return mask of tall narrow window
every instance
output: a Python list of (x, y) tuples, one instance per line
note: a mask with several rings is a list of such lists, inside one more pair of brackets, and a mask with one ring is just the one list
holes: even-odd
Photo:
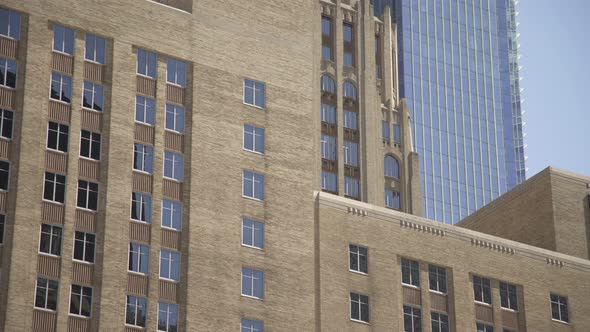
[(250, 151), (259, 153), (264, 155), (264, 150), (265, 132), (264, 128), (257, 127), (249, 124), (244, 124), (243, 133), (244, 149)]
[(1, 57), (0, 58), (0, 86), (5, 86), (11, 88), (16, 88), (16, 83), (17, 65), (16, 61)]
[(11, 111), (3, 109), (0, 109), (0, 137), (7, 139), (12, 139), (13, 125), (14, 113)]
[(331, 124), (336, 124), (336, 107), (332, 105), (322, 103), (321, 106), (321, 121), (324, 122)]
[(337, 191), (337, 177), (336, 173), (326, 171), (322, 171), (321, 176), (321, 184), (322, 190), (328, 191), (329, 192), (336, 193)]
[(264, 325), (262, 321), (251, 319), (246, 318), (242, 318), (241, 321), (241, 332), (263, 332), (264, 330)]
[(0, 8), (0, 35), (14, 39), (18, 40), (20, 36), (20, 13), (10, 10), (4, 8)]
[(82, 157), (91, 159), (96, 160), (100, 160), (101, 140), (101, 134), (88, 131), (82, 129), (81, 132), (80, 155)]
[(369, 313), (369, 296), (355, 293), (350, 293), (350, 319), (353, 320), (368, 323), (370, 318)]
[(359, 181), (358, 179), (353, 177), (345, 176), (344, 181), (345, 193), (344, 191), (345, 196), (346, 196), (358, 199), (359, 197)]
[(170, 332), (174, 332), (178, 331), (178, 306), (179, 305), (165, 302), (158, 302), (158, 331)]
[(136, 143), (134, 145), (134, 160), (133, 169), (151, 174), (153, 171), (153, 148), (152, 146)]
[(255, 248), (262, 249), (264, 248), (264, 223), (251, 219), (247, 218), (243, 218), (242, 223), (242, 243), (243, 245)]
[(185, 87), (186, 83), (186, 66), (184, 62), (173, 58), (168, 58), (167, 63), (167, 82), (170, 83), (181, 86), (181, 87)]
[(336, 137), (325, 134), (321, 134), (321, 157), (324, 159), (332, 160), (336, 160)]
[(162, 199), (162, 227), (169, 228), (177, 230), (181, 230), (182, 222), (182, 203), (174, 201), (167, 199)]
[(3, 244), (4, 242), (4, 238), (6, 222), (5, 220), (6, 218), (4, 214), (0, 214), (0, 244)]
[(382, 78), (381, 65), (381, 43), (380, 38), (377, 34), (375, 37), (375, 54), (376, 72), (376, 76), (377, 80)]
[(353, 83), (349, 82), (344, 82), (343, 85), (343, 96), (346, 98), (353, 99), (351, 100), (356, 101), (357, 99), (357, 93), (356, 88)]
[(518, 310), (517, 290), (515, 285), (510, 284), (502, 282), (500, 282), (500, 293), (501, 307), (504, 308), (514, 310)]
[(68, 152), (68, 146), (69, 126), (67, 125), (54, 122), (48, 122), (47, 148), (50, 149), (55, 150), (63, 152)]
[(322, 16), (322, 35), (325, 36), (329, 36), (332, 34), (332, 30), (331, 25), (332, 21), (330, 17)]
[(333, 41), (332, 20), (330, 17), (322, 16), (322, 60), (333, 61), (333, 56), (332, 47)]
[(164, 153), (164, 177), (167, 178), (174, 179), (178, 181), (183, 181), (183, 176), (184, 162), (183, 155), (181, 154), (166, 150)]
[(40, 232), (40, 239), (39, 252), (51, 255), (57, 256), (61, 256), (62, 232), (62, 228), (58, 226), (54, 225), (42, 224)]
[(265, 84), (261, 82), (248, 79), (244, 79), (244, 97), (243, 101), (245, 104), (261, 108), (265, 108)]
[(78, 285), (71, 285), (70, 306), (69, 313), (75, 315), (86, 317), (90, 317), (91, 315), (92, 301), (93, 291), (91, 287), (82, 286)]
[(61, 74), (56, 72), (52, 72), (51, 81), (51, 87), (50, 98), (56, 100), (61, 101), (66, 103), (70, 103), (71, 99), (71, 77), (64, 74)]
[(344, 128), (356, 130), (358, 130), (358, 113), (356, 112), (349, 111), (345, 110), (343, 113), (344, 117)]
[(64, 175), (49, 172), (45, 172), (44, 189), (44, 193), (43, 198), (46, 200), (64, 204), (65, 200), (65, 188), (66, 176)]
[(160, 254), (160, 278), (167, 279), (175, 281), (179, 281), (180, 275), (180, 253), (176, 251), (161, 249)]
[(346, 67), (354, 67), (354, 48), (353, 39), (354, 33), (352, 25), (348, 23), (344, 23), (343, 26), (344, 53), (343, 56), (343, 65)]
[(33, 305), (37, 308), (45, 309), (55, 311), (57, 307), (57, 299), (59, 282), (57, 281), (39, 277), (37, 278), (36, 287), (35, 304)]
[(391, 189), (385, 189), (384, 194), (384, 203), (385, 207), (398, 210), (401, 209), (401, 205), (400, 194), (398, 191)]
[(0, 160), (0, 191), (8, 191), (9, 187), (10, 173), (10, 162), (4, 160)]
[(96, 183), (84, 180), (79, 180), (78, 182), (77, 203), (77, 207), (91, 210), (96, 211), (98, 203), (98, 184)]
[(351, 141), (345, 140), (344, 143), (343, 147), (344, 163), (351, 166), (358, 167), (359, 163), (358, 162), (358, 143)]
[(429, 288), (430, 290), (446, 294), (447, 292), (447, 274), (445, 268), (433, 265), (429, 265)]
[(85, 59), (89, 61), (96, 62), (100, 64), (105, 64), (106, 43), (105, 39), (92, 34), (86, 33), (85, 38)]
[(131, 215), (131, 219), (147, 223), (151, 223), (151, 212), (152, 200), (151, 195), (137, 192), (133, 192), (132, 194)]
[(491, 293), (490, 280), (488, 279), (477, 276), (473, 276), (473, 284), (475, 301), (488, 304), (491, 304)]
[(153, 126), (155, 125), (155, 100), (147, 97), (141, 96), (136, 96), (135, 119), (135, 121)]
[(127, 295), (126, 318), (126, 324), (141, 327), (146, 327), (147, 307), (147, 302), (146, 298), (131, 295)]
[(243, 170), (243, 196), (253, 198), (259, 200), (264, 200), (264, 175), (262, 174), (246, 170)]
[(552, 315), (552, 319), (563, 322), (569, 322), (568, 304), (567, 297), (562, 296), (554, 294), (550, 294), (550, 298)]
[(368, 249), (365, 247), (352, 244), (349, 244), (349, 270), (351, 271), (363, 273), (368, 274)]
[(401, 144), (402, 139), (401, 134), (401, 128), (399, 124), (393, 124), (393, 139), (394, 143)]
[(156, 58), (157, 58), (155, 53), (147, 51), (143, 49), (137, 49), (137, 74), (149, 77), (156, 80), (156, 67), (157, 63)]
[(449, 332), (449, 323), (448, 316), (445, 314), (435, 312), (431, 312), (431, 328), (432, 332)]
[(168, 103), (166, 104), (165, 119), (165, 128), (176, 132), (183, 133), (184, 131), (184, 126), (185, 110), (183, 106)]
[(321, 76), (321, 90), (324, 92), (328, 92), (333, 94), (336, 92), (336, 88), (334, 80), (329, 76), (324, 74), (324, 75)]
[(390, 155), (386, 155), (384, 159), (384, 169), (385, 175), (386, 177), (390, 177), (398, 179), (400, 178), (400, 170), (399, 163), (396, 158)]
[(128, 270), (134, 272), (145, 274), (149, 273), (149, 247), (150, 246), (131, 242), (129, 245)]
[(402, 284), (418, 287), (420, 286), (419, 269), (419, 261), (409, 260), (411, 259), (401, 258), (402, 278)]
[(388, 141), (390, 139), (389, 122), (384, 120), (382, 120), (382, 137), (383, 139)]
[(422, 332), (421, 317), (421, 309), (405, 305), (403, 306), (404, 322), (404, 332)]
[(73, 257), (75, 260), (82, 261), (89, 263), (94, 263), (95, 257), (95, 252), (96, 238), (95, 234), (76, 231), (74, 241), (74, 248)]
[(74, 55), (74, 30), (58, 25), (53, 25), (53, 50), (58, 52), (65, 53), (70, 55)]
[(93, 83), (85, 80), (84, 83), (83, 106), (85, 108), (94, 110), (102, 113), (103, 107), (103, 100), (104, 92), (103, 85), (97, 83)]
[(252, 297), (259, 299), (264, 299), (264, 272), (262, 271), (246, 267), (242, 267), (242, 289), (241, 294), (245, 296)]

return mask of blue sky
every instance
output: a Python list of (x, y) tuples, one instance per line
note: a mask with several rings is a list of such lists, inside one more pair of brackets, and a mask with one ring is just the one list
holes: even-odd
[(569, 0), (565, 1), (545, 0), (522, 0), (517, 7), (521, 49), (520, 64), (523, 68), (521, 72), (524, 104), (525, 137), (528, 172), (526, 176), (530, 177), (550, 165), (590, 176), (590, 87), (590, 11), (590, 0)]

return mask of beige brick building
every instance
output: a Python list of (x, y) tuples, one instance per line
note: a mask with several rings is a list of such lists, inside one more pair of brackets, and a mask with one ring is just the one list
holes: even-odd
[[(422, 212), (417, 155), (412, 151), (408, 112), (397, 94), (396, 28), (387, 12), (375, 18), (369, 0), (301, 1), (171, 0), (167, 1), (65, 0), (54, 1), (4, 0), (0, 4), (0, 264), (0, 331), (403, 331), (448, 331), (587, 331), (590, 326), (590, 263), (581, 237), (570, 243), (563, 240), (568, 229), (587, 230), (588, 207), (557, 210), (560, 231), (540, 233), (539, 241), (525, 236), (508, 240), (463, 228), (438, 224), (417, 216)], [(568, 204), (589, 193), (578, 186), (575, 196), (567, 196), (568, 188), (550, 183)]]

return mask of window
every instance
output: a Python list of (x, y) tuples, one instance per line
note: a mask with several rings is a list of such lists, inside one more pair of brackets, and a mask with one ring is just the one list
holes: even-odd
[(252, 198), (260, 200), (264, 200), (264, 175), (250, 171), (244, 169), (243, 174), (243, 196)]
[(93, 291), (91, 287), (87, 287), (73, 284), (71, 287), (70, 302), (70, 306), (69, 313), (75, 315), (87, 317), (91, 317), (92, 297)]
[(446, 294), (447, 292), (447, 274), (445, 268), (433, 265), (429, 265), (429, 288), (434, 291)]
[(40, 239), (39, 252), (47, 254), (56, 256), (60, 256), (61, 254), (62, 232), (62, 228), (54, 225), (42, 224), (41, 229)]
[(168, 58), (167, 63), (167, 82), (170, 83), (181, 86), (181, 87), (185, 87), (186, 83), (186, 67), (185, 63), (179, 60), (172, 58)]
[(332, 43), (332, 19), (329, 17), (322, 16), (322, 35), (323, 39), (322, 44), (322, 60), (326, 60), (331, 61), (333, 60), (333, 55), (331, 43)]
[(332, 124), (336, 124), (336, 107), (332, 105), (322, 103), (321, 106), (321, 121)]
[(431, 312), (431, 328), (432, 332), (449, 332), (449, 323), (448, 316), (445, 314), (433, 312)]
[(248, 79), (244, 79), (244, 104), (255, 106), (261, 108), (265, 108), (265, 85), (264, 83)]
[(174, 179), (178, 181), (183, 181), (183, 155), (169, 151), (164, 151), (164, 177), (167, 178)]
[(182, 203), (166, 199), (162, 199), (162, 219), (161, 221), (162, 227), (169, 228), (177, 230), (181, 230), (182, 220)]
[(128, 271), (146, 274), (149, 272), (149, 247), (150, 246), (131, 242), (129, 246)]
[(324, 74), (324, 75), (321, 76), (321, 90), (324, 92), (335, 93), (336, 88), (335, 87), (335, 83), (333, 79), (329, 76)]
[(252, 219), (246, 218), (242, 218), (242, 245), (248, 246), (260, 249), (264, 249), (264, 223)]
[(400, 194), (398, 191), (390, 189), (385, 189), (384, 193), (385, 207), (393, 209), (400, 210), (401, 209), (401, 205)]
[(345, 43), (352, 43), (353, 39), (353, 27), (352, 25), (348, 23), (344, 23), (343, 26), (343, 38)]
[(155, 100), (147, 97), (140, 96), (136, 96), (136, 104), (135, 121), (153, 126), (155, 123)]
[(255, 297), (253, 298), (264, 299), (264, 272), (262, 271), (246, 267), (242, 267), (242, 289), (241, 294), (244, 296)]
[(500, 293), (501, 307), (504, 308), (514, 310), (518, 310), (518, 306), (517, 293), (516, 286), (508, 283), (500, 282)]
[(322, 16), (322, 35), (325, 36), (331, 36), (332, 32), (331, 31), (332, 28), (331, 27), (332, 21), (330, 17)]
[(137, 192), (133, 192), (132, 194), (131, 215), (131, 219), (147, 223), (151, 223), (151, 217), (152, 197), (148, 194), (141, 193)]
[(393, 139), (394, 143), (400, 144), (401, 142), (401, 128), (399, 124), (393, 124)]
[(92, 34), (86, 33), (85, 38), (85, 59), (94, 62), (101, 64), (105, 64), (105, 58), (106, 42), (104, 38), (99, 37)]
[(95, 234), (76, 231), (75, 233), (73, 257), (75, 260), (82, 261), (90, 263), (94, 263), (95, 257)]
[(77, 207), (91, 210), (96, 211), (98, 203), (98, 185), (99, 184), (83, 180), (79, 180), (78, 182), (77, 203)]
[(90, 81), (84, 81), (83, 106), (85, 108), (94, 110), (102, 113), (103, 107), (103, 100), (104, 92), (103, 87), (101, 84), (89, 82)]
[(68, 54), (74, 56), (74, 30), (58, 25), (53, 25), (53, 50), (59, 52)]
[(350, 302), (351, 312), (350, 316), (351, 320), (359, 321), (369, 323), (369, 298), (368, 296), (355, 293), (350, 293)]
[(344, 181), (344, 194), (349, 197), (355, 198), (359, 198), (359, 181), (357, 178), (345, 176)]
[(57, 299), (59, 282), (57, 281), (39, 277), (37, 280), (36, 284), (35, 307), (55, 311), (57, 307)]
[(375, 37), (375, 48), (376, 76), (377, 80), (382, 78), (381, 73), (381, 45), (380, 38), (377, 34)]
[(0, 137), (8, 139), (12, 139), (13, 121), (14, 117), (14, 113), (11, 111), (3, 109), (0, 109)]
[(180, 253), (176, 251), (167, 250), (165, 249), (161, 249), (160, 254), (160, 278), (168, 279), (170, 280), (179, 281), (180, 273)]
[(368, 249), (365, 247), (352, 244), (349, 244), (349, 270), (352, 271), (368, 274)]
[(404, 320), (404, 332), (422, 332), (421, 323), (421, 309), (405, 305), (403, 306)]
[(358, 143), (346, 140), (345, 140), (343, 145), (344, 163), (347, 165), (358, 167)]
[(409, 260), (411, 259), (401, 258), (402, 278), (402, 283), (406, 285), (411, 285), (416, 287), (420, 287), (419, 270), (419, 261)]
[(134, 147), (134, 160), (133, 169), (151, 174), (153, 171), (153, 147), (135, 142)]
[(17, 65), (16, 61), (1, 57), (0, 58), (0, 86), (4, 86), (12, 88), (16, 88), (16, 77)]
[(66, 179), (65, 175), (57, 174), (49, 172), (45, 172), (44, 189), (44, 194), (43, 198), (46, 200), (64, 204), (65, 200), (65, 185)]
[(550, 294), (551, 309), (552, 315), (552, 319), (563, 322), (569, 322), (568, 308), (567, 297), (562, 296), (554, 294)]
[(345, 110), (343, 114), (344, 118), (344, 128), (352, 129), (354, 130), (358, 130), (358, 113), (356, 112), (349, 111)]
[(0, 244), (3, 244), (4, 242), (5, 226), (6, 222), (5, 221), (5, 215), (1, 214), (0, 215)]
[(321, 157), (324, 159), (332, 160), (336, 160), (336, 137), (325, 134), (321, 133)]
[(10, 172), (10, 164), (8, 161), (0, 160), (0, 191), (8, 191), (9, 186)]
[(50, 149), (60, 151), (64, 153), (68, 151), (68, 146), (69, 126), (67, 125), (54, 122), (49, 122), (48, 125), (47, 148)]
[(322, 60), (325, 60), (332, 61), (332, 47), (328, 45), (322, 45)]
[(322, 171), (321, 176), (321, 184), (322, 190), (324, 190), (330, 192), (337, 192), (337, 177), (336, 173), (324, 171)]
[(264, 326), (262, 321), (252, 319), (242, 318), (241, 321), (241, 332), (263, 332), (264, 330)]
[(129, 295), (127, 295), (126, 318), (126, 324), (141, 327), (146, 327), (147, 306), (147, 302), (146, 298)]
[(100, 160), (101, 140), (101, 134), (92, 132), (87, 130), (81, 130), (80, 156), (83, 157), (95, 160)]
[(184, 131), (184, 118), (185, 110), (183, 106), (166, 103), (165, 120), (165, 128), (176, 132), (183, 133)]
[(389, 122), (383, 120), (382, 123), (382, 138), (386, 140), (388, 140), (390, 139)]
[(56, 100), (61, 101), (66, 103), (70, 103), (71, 97), (71, 77), (64, 74), (61, 74), (56, 72), (52, 72), (51, 81), (51, 87), (50, 98)]
[(473, 276), (473, 281), (474, 293), (475, 301), (488, 304), (491, 304), (491, 295), (490, 280), (488, 279), (476, 276)]
[(173, 332), (178, 331), (178, 305), (170, 303), (162, 302), (158, 302), (158, 331)]
[(493, 326), (478, 322), (477, 322), (476, 326), (477, 328), (476, 332), (493, 332), (494, 330)]
[(349, 51), (344, 51), (343, 58), (343, 65), (346, 67), (352, 67), (354, 66), (353, 53)]
[(255, 127), (254, 125), (244, 124), (244, 149), (250, 151), (257, 152), (263, 154), (264, 152), (264, 136), (265, 132), (264, 128)]
[(343, 95), (345, 98), (349, 98), (355, 101), (356, 101), (357, 97), (356, 89), (352, 82), (344, 82), (343, 85)]
[(400, 170), (399, 163), (396, 158), (390, 155), (386, 155), (384, 159), (384, 172), (386, 177), (390, 177), (398, 179), (400, 178)]
[(149, 77), (156, 80), (156, 54), (142, 49), (137, 49), (137, 74)]
[(20, 35), (20, 13), (10, 10), (4, 8), (0, 8), (0, 35), (1, 35), (18, 40)]

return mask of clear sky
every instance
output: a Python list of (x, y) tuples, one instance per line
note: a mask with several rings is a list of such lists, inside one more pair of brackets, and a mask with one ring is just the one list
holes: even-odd
[(517, 8), (519, 14), (516, 20), (520, 23), (518, 27), (521, 58), (519, 64), (523, 67), (521, 72), (524, 104), (525, 138), (528, 171), (527, 177), (532, 176), (549, 165), (590, 176), (590, 0), (521, 0)]

